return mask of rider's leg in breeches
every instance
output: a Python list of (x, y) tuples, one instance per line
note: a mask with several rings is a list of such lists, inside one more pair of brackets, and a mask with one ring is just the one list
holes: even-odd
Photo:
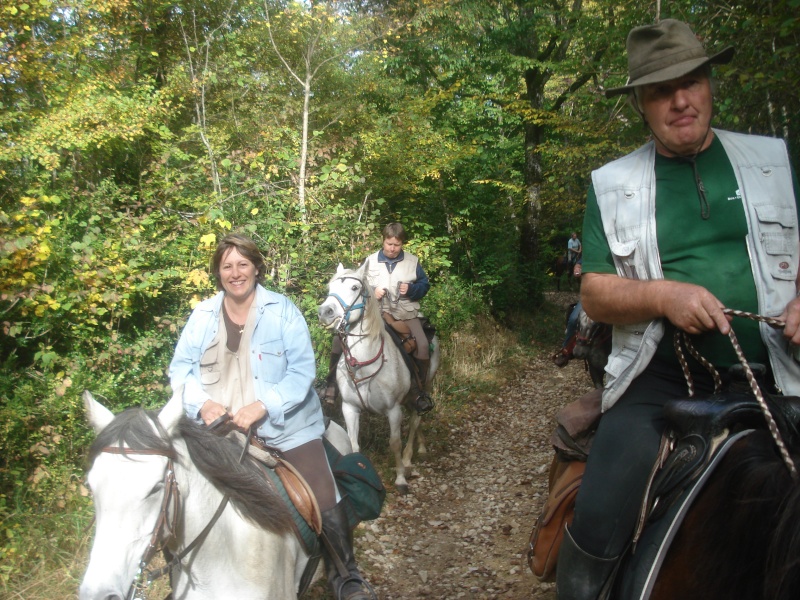
[(434, 406), (431, 398), (426, 388), (428, 374), (430, 367), (430, 348), (420, 320), (416, 318), (407, 321), (413, 335), (417, 343), (416, 348), (412, 357), (417, 371), (417, 373), (411, 373), (411, 404), (419, 414), (423, 414), (432, 410)]

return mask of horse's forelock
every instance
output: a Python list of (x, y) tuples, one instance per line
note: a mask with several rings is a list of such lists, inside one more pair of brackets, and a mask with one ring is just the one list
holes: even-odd
[(124, 411), (116, 416), (111, 423), (102, 430), (90, 447), (89, 458), (91, 463), (106, 447), (126, 447), (133, 451), (154, 451), (171, 458), (176, 458), (177, 454), (166, 432), (158, 421), (157, 413), (139, 408), (132, 408)]

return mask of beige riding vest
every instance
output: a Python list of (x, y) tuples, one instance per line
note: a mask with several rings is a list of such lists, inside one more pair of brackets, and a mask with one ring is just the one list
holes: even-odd
[[(787, 150), (783, 140), (728, 132), (714, 129), (730, 160), (742, 195), (749, 233), (746, 240), (756, 287), (760, 314), (777, 318), (795, 296), (800, 254), (797, 211)], [(655, 193), (655, 145), (651, 142), (631, 153), (591, 173), (607, 241), (619, 276), (631, 279), (663, 279), (656, 236)], [(613, 327), (612, 351), (606, 369), (608, 380), (603, 394), (602, 411), (610, 409), (631, 383), (649, 364), (664, 333), (663, 319)], [(786, 395), (800, 395), (800, 364), (795, 360), (781, 331), (760, 323), (761, 336), (767, 348), (776, 385)]]
[(410, 283), (416, 281), (416, 274), (418, 262), (417, 256), (404, 251), (404, 258), (396, 264), (393, 271), (389, 273), (385, 263), (378, 261), (378, 252), (368, 256), (368, 277), (370, 285), (374, 288), (386, 288), (390, 293), (381, 300), (381, 309), (388, 312), (398, 320), (407, 320), (417, 317), (421, 304), (404, 296), (397, 298), (397, 287), (399, 283)]

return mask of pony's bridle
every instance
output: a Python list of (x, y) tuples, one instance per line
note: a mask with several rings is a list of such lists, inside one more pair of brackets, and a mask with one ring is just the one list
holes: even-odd
[[(173, 458), (161, 450), (134, 450), (130, 448), (121, 446), (105, 446), (101, 452), (128, 456), (133, 455), (153, 455), (167, 457), (167, 464), (164, 477), (164, 494), (158, 517), (150, 538), (149, 543), (140, 560), (137, 572), (126, 596), (126, 600), (134, 600), (136, 593), (142, 589), (140, 582), (143, 576), (148, 584), (164, 574), (168, 569), (164, 568), (154, 576), (154, 572), (145, 570), (147, 566), (159, 550), (163, 550), (176, 536), (177, 521), (180, 511), (180, 494), (174, 470)], [(172, 561), (168, 567), (172, 567)]]
[[(101, 452), (125, 455), (153, 455), (167, 457), (167, 465), (164, 478), (165, 493), (158, 517), (148, 545), (139, 562), (139, 567), (124, 600), (135, 600), (137, 592), (142, 590), (154, 581), (167, 573), (176, 565), (180, 564), (184, 557), (201, 545), (229, 502), (230, 496), (225, 494), (212, 518), (194, 540), (179, 553), (170, 558), (164, 567), (156, 570), (147, 570), (147, 566), (159, 549), (165, 552), (168, 544), (176, 538), (176, 529), (180, 511), (180, 495), (172, 457), (165, 451), (150, 449), (135, 450), (121, 446), (105, 446)], [(247, 452), (253, 431), (250, 427), (240, 460), (243, 460)], [(212, 429), (228, 421), (220, 418), (208, 427)], [(140, 582), (145, 579), (145, 586)]]
[[(366, 404), (361, 395), (358, 384), (375, 377), (385, 364), (384, 349), (385, 338), (381, 336), (380, 346), (376, 355), (368, 360), (359, 361), (352, 354), (346, 338), (357, 334), (350, 333), (350, 316), (356, 309), (361, 311), (360, 319), (366, 314), (366, 304), (369, 298), (368, 287), (361, 278), (350, 275), (343, 275), (340, 280), (352, 279), (358, 281), (362, 289), (358, 297), (350, 305), (336, 293), (331, 292), (327, 295), (336, 299), (342, 307), (344, 313), (337, 328), (336, 332), (342, 343), (342, 349), (348, 373), (353, 383), (362, 405), (366, 408)], [(356, 378), (357, 369), (369, 365), (381, 361), (377, 370), (366, 377)]]
[(344, 313), (337, 328), (337, 332), (342, 333), (346, 333), (349, 328), (350, 314), (357, 310), (361, 310), (361, 315), (363, 318), (366, 308), (366, 303), (368, 296), (367, 288), (359, 277), (345, 275), (341, 277), (340, 280), (352, 279), (357, 281), (362, 285), (362, 290), (359, 296), (360, 301), (357, 305), (358, 300), (353, 300), (353, 304), (348, 304), (342, 297), (332, 291), (327, 296), (335, 298), (343, 309)]

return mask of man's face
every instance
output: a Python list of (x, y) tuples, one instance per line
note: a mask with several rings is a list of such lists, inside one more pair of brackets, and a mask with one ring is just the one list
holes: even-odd
[(713, 101), (710, 81), (704, 70), (697, 71), (673, 80), (642, 86), (639, 98), (644, 117), (654, 135), (657, 151), (665, 156), (684, 155), (692, 155), (708, 147), (713, 139), (708, 133), (712, 115)]

